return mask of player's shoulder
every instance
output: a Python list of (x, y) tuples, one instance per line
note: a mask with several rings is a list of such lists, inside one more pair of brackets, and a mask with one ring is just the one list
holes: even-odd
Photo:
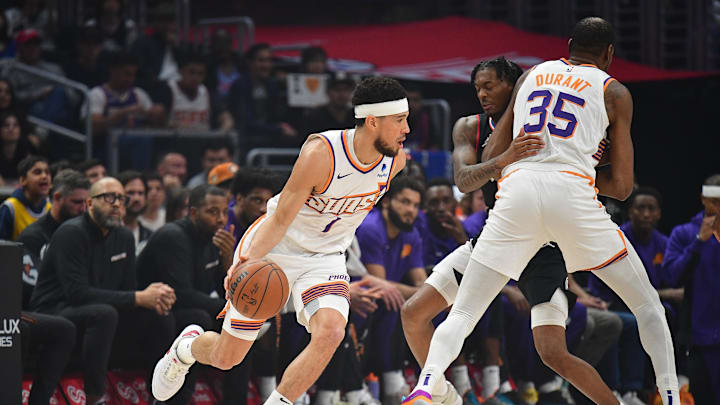
[(475, 114), (461, 117), (456, 121), (453, 130), (453, 137), (455, 141), (462, 139), (474, 140), (477, 134), (479, 127), (485, 116), (484, 114)]

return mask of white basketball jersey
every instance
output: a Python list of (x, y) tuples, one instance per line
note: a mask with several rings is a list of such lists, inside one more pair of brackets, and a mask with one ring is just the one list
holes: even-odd
[[(319, 134), (332, 156), (333, 165), (331, 175), (323, 189), (309, 197), (286, 232), (285, 238), (309, 253), (324, 254), (344, 253), (351, 243), (357, 228), (386, 191), (397, 158), (382, 156), (370, 165), (361, 165), (353, 150), (354, 129), (327, 131)], [(268, 217), (276, 210), (280, 193), (268, 201), (267, 208)]]
[(172, 93), (172, 108), (169, 114), (169, 125), (176, 128), (187, 129), (210, 130), (210, 100), (206, 85), (200, 84), (196, 97), (191, 100), (179, 87), (176, 80), (171, 80), (167, 81)]
[(612, 79), (607, 73), (590, 64), (573, 65), (564, 59), (542, 63), (536, 66), (528, 75), (518, 91), (514, 109), (513, 135), (516, 136), (523, 127), (526, 134), (541, 135), (546, 145), (536, 156), (526, 158), (515, 164), (519, 166), (524, 162), (558, 163), (573, 166), (586, 175), (595, 178), (595, 167), (600, 160), (609, 142), (606, 132), (609, 123), (604, 100), (604, 90)]

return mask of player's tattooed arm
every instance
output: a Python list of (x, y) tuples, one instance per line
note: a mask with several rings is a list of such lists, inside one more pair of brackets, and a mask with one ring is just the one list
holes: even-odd
[(456, 123), (452, 132), (454, 147), (452, 158), (453, 158), (454, 180), (460, 191), (465, 193), (477, 190), (494, 177), (499, 177), (500, 170), (496, 164), (496, 159), (492, 159), (487, 162), (477, 162), (476, 141), (477, 127), (480, 123), (476, 115), (460, 118)]
[(632, 191), (634, 179), (633, 177), (634, 153), (630, 130), (633, 111), (633, 102), (630, 93), (626, 87), (615, 80), (609, 83), (605, 93), (605, 105), (609, 121), (608, 131), (611, 147), (609, 153), (610, 167), (597, 171), (596, 182), (600, 194), (624, 201)]

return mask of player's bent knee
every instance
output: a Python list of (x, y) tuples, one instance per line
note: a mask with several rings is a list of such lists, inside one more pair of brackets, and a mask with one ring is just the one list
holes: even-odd
[(322, 308), (314, 313), (310, 321), (311, 343), (315, 343), (334, 351), (341, 343), (345, 336), (346, 319), (340, 311), (332, 308)]
[(239, 338), (223, 331), (213, 345), (210, 355), (212, 366), (224, 370), (228, 370), (242, 362), (254, 341)]
[(404, 328), (414, 328), (431, 322), (433, 318), (445, 308), (447, 307), (447, 303), (441, 294), (432, 286), (426, 283), (404, 303), (401, 312), (401, 319)]

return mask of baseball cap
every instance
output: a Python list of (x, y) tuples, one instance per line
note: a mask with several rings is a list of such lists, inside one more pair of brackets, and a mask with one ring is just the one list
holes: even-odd
[(227, 162), (217, 165), (212, 168), (208, 174), (208, 184), (216, 186), (226, 181), (233, 179), (235, 175), (239, 170), (239, 166), (232, 162)]

